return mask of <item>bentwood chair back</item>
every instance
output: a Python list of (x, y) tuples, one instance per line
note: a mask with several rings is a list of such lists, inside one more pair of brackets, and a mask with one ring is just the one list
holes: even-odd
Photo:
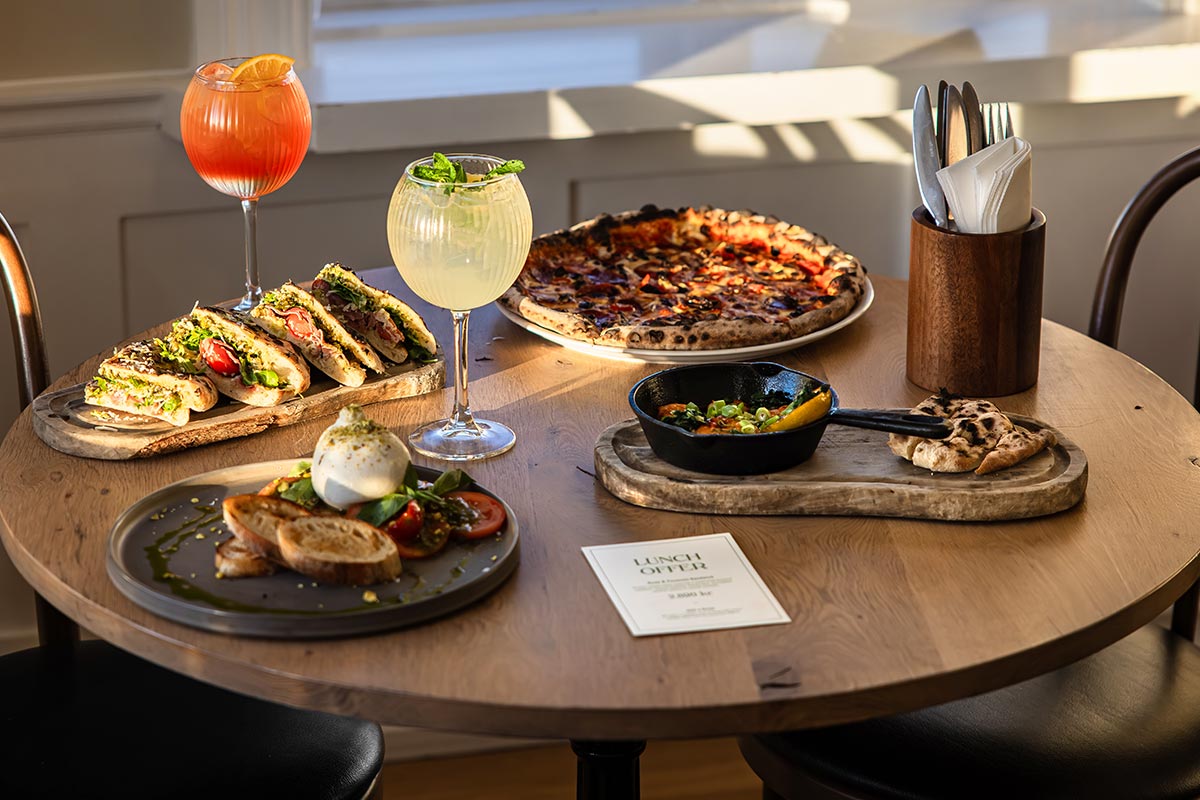
[[(0, 726), (5, 744), (0, 750), (0, 798), (189, 798), (300, 797), (324, 800), (362, 800), (381, 796), (382, 732), (376, 723), (295, 709), (240, 695), (161, 669), (100, 641), (78, 642), (78, 626), (40, 597), (36, 598), (41, 647), (0, 656)], [(39, 306), (27, 263), (9, 223), (0, 214), (0, 269), (13, 331), (21, 407), (27, 406), (49, 383)]]
[[(1094, 655), (1054, 672), (990, 693), (907, 714), (820, 730), (743, 737), (739, 742), (748, 763), (764, 782), (763, 800), (950, 800), (954, 798), (1021, 798), (1157, 800), (1200, 797), (1200, 651), (1195, 644), (1199, 587), (1193, 585), (1173, 606), (1171, 631), (1149, 625)], [(1136, 248), (1155, 214), (1180, 188), (1200, 176), (1199, 147), (1169, 162), (1142, 187), (1122, 213), (1110, 238), (1094, 300), (1089, 336), (1115, 348), (1125, 292)], [(1200, 403), (1200, 367), (1198, 363), (1196, 400)]]

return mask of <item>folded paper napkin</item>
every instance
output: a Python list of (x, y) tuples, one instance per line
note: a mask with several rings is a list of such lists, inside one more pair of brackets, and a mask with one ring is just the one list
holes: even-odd
[(1031, 219), (1032, 203), (1032, 153), (1030, 143), (1018, 137), (1011, 137), (964, 158), (937, 172), (937, 178), (944, 191), (949, 207), (959, 231), (967, 233), (994, 233), (1011, 231), (1025, 227)]

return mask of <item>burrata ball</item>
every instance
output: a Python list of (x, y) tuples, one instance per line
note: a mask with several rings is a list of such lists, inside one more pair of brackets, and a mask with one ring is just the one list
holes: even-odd
[(351, 405), (342, 409), (336, 422), (323, 432), (314, 451), (311, 472), (314, 491), (327, 504), (342, 511), (353, 504), (378, 499), (397, 490), (402, 485), (410, 460), (409, 452), (400, 438), (390, 430), (366, 417), (359, 406)]

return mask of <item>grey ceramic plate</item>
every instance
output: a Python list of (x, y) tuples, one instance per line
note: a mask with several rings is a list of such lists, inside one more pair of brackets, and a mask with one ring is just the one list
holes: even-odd
[[(512, 572), (518, 563), (518, 525), (512, 510), (504, 503), (508, 521), (499, 534), (474, 541), (452, 540), (440, 554), (428, 559), (404, 559), (402, 576), (396, 581), (361, 587), (324, 585), (286, 569), (267, 577), (218, 579), (213, 564), (215, 545), (231, 537), (219, 510), (224, 497), (254, 492), (295, 465), (295, 459), (236, 466), (210, 472), (159, 489), (125, 510), (115, 522), (109, 543), (107, 571), (119, 590), (139, 606), (177, 622), (218, 632), (277, 638), (315, 638), (369, 633), (411, 625), (461, 609), (496, 589)], [(418, 466), (421, 477), (431, 481), (439, 472)], [(378, 603), (365, 602), (364, 591), (375, 592)], [(470, 488), (496, 497), (478, 485)]]

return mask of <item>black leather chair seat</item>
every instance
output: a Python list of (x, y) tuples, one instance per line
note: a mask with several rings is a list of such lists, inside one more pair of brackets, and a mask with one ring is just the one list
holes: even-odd
[(129, 655), (101, 641), (81, 642), (73, 664), (65, 670), (48, 664), (45, 651), (33, 649), (0, 657), (0, 798), (205, 798), (302, 798), (314, 800), (359, 800), (366, 797), (383, 764), (383, 739), (378, 724), (291, 708), (247, 697), (187, 679)]
[(968, 798), (1083, 800), (1164, 800), (1200, 797), (1200, 650), (1188, 641), (1153, 625), (1073, 665), (1002, 690), (908, 714), (825, 729), (742, 738), (743, 756), (768, 787), (789, 800), (813, 797), (810, 780), (857, 798), (920, 798), (924, 800), (964, 800)]

